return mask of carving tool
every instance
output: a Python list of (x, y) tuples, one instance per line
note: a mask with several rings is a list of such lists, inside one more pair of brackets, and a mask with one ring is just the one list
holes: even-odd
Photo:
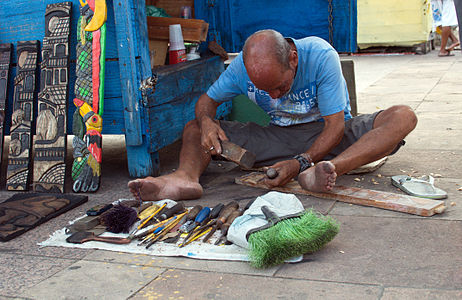
[(196, 205), (189, 211), (186, 217), (186, 222), (181, 226), (179, 230), (182, 232), (186, 232), (186, 230), (190, 225), (196, 217), (198, 213), (202, 210), (202, 206), (200, 205)]
[(179, 245), (180, 249), (181, 248), (189, 244), (195, 240), (201, 237), (213, 229), (210, 226), (208, 229), (204, 230), (204, 231), (197, 234), (192, 238), (188, 241), (183, 243), (184, 244)]
[(97, 241), (109, 243), (120, 244), (127, 244), (131, 242), (131, 240), (127, 238), (111, 237), (107, 237), (95, 236), (93, 232), (88, 232), (80, 231), (82, 232), (77, 232), (66, 238), (66, 242), (79, 244), (84, 243), (88, 241)]
[(192, 231), (198, 226), (210, 215), (210, 211), (211, 211), (209, 207), (204, 207), (197, 215), (193, 222), (187, 227), (185, 228), (185, 232), (188, 233)]
[(161, 227), (158, 229), (163, 228), (158, 232), (157, 236), (153, 237), (148, 243), (146, 246), (146, 250), (147, 249), (151, 246), (157, 241), (161, 238), (167, 233), (180, 222), (182, 218), (186, 215), (186, 213), (182, 213), (182, 214), (172, 217), (171, 220), (162, 227)]
[(166, 203), (165, 202), (162, 206), (151, 215), (144, 220), (142, 222), (138, 227), (137, 229), (139, 230), (139, 229), (143, 228), (144, 225), (155, 216), (168, 204)]
[(221, 225), (222, 224), (226, 222), (226, 220), (233, 211), (238, 209), (239, 205), (236, 201), (232, 201), (225, 205), (225, 206), (221, 211), (218, 217), (215, 221), (212, 229), (209, 233), (203, 240), (203, 242), (206, 242), (215, 232)]
[(225, 223), (223, 223), (220, 227), (221, 232), (221, 236), (218, 239), (214, 244), (217, 245), (221, 244), (222, 242), (225, 243), (227, 242), (226, 236), (228, 231), (229, 227), (236, 218), (242, 215), (243, 211), (238, 209), (233, 211), (232, 211)]

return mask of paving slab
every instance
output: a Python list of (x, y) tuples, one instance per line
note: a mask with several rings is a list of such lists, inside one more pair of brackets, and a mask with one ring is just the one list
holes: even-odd
[[(462, 133), (462, 123), (460, 119), (460, 112), (462, 112), (462, 104), (461, 107), (453, 112), (447, 112), (447, 113), (432, 111), (434, 112), (422, 112), (417, 109), (417, 113), (418, 123), (414, 131), (425, 130), (434, 130), (438, 131), (451, 130), (459, 130), (459, 133)], [(429, 139), (433, 139), (436, 137), (428, 136)]]
[[(417, 112), (432, 112), (437, 111), (443, 113), (451, 113), (460, 115), (458, 116), (452, 116), (456, 118), (462, 116), (462, 93), (457, 101), (447, 101), (443, 98), (438, 100), (428, 100), (427, 98), (423, 101), (420, 104), (416, 109)], [(439, 120), (444, 120), (443, 118)]]
[(76, 260), (54, 258), (35, 256), (4, 253), (0, 253), (0, 274), (2, 274), (2, 278), (0, 281), (0, 298), (9, 296), (10, 297), (15, 297), (26, 290), (33, 285), (37, 284), (58, 272), (66, 268), (76, 262)]
[(441, 130), (423, 129), (412, 131), (406, 138), (406, 147), (410, 149), (420, 149), (448, 151), (459, 151), (462, 147), (461, 130), (451, 130), (445, 129)]
[(30, 297), (34, 299), (114, 299), (126, 299), (150, 282), (165, 270), (161, 268), (147, 267), (112, 263), (81, 260), (67, 267), (67, 268), (32, 287), (27, 289), (21, 296)]
[(462, 299), (462, 290), (444, 290), (436, 289), (438, 290), (426, 289), (417, 289), (399, 288), (392, 287), (388, 288), (385, 288), (381, 300), (390, 300), (409, 299), (432, 300), (445, 300)]
[(179, 257), (167, 257), (143, 255), (137, 255), (125, 253), (98, 250), (85, 257), (85, 260), (90, 261), (96, 261), (134, 265), (139, 266), (158, 267), (171, 269), (196, 270), (211, 272), (217, 272), (235, 274), (243, 274), (252, 275), (271, 276), (276, 272), (279, 267), (275, 267), (264, 269), (257, 269), (250, 266), (248, 262), (213, 260), (195, 259)]
[(379, 218), (374, 217), (344, 216), (332, 215), (341, 223), (340, 232), (325, 248), (311, 255), (306, 256), (306, 262), (292, 265), (285, 265), (276, 273), (276, 277), (298, 278), (310, 280), (320, 280), (360, 284), (374, 284), (386, 286), (395, 286), (419, 288), (448, 289), (459, 289), (462, 285), (462, 259), (460, 252), (462, 245), (462, 227), (460, 221), (452, 221), (425, 219)]
[(143, 299), (147, 298), (158, 299), (273, 299), (376, 299), (381, 291), (381, 287), (369, 285), (363, 285), (341, 284), (329, 282), (322, 282), (276, 278), (270, 278), (259, 276), (235, 275), (220, 273), (174, 270), (168, 270), (139, 292), (132, 299)]

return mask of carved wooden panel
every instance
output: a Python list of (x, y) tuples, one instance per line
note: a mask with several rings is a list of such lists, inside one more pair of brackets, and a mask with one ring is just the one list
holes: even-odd
[(0, 167), (3, 154), (4, 128), (5, 114), (6, 103), (8, 103), (8, 82), (10, 69), (11, 59), (12, 44), (0, 44)]
[(81, 16), (78, 21), (76, 74), (75, 95), (74, 103), (77, 108), (73, 117), (73, 154), (74, 160), (72, 168), (73, 192), (94, 192), (98, 190), (100, 185), (102, 155), (102, 122), (105, 70), (105, 47), (106, 43), (105, 0), (97, 0), (94, 6), (89, 2), (80, 8)]
[(45, 15), (45, 36), (43, 40), (42, 53), (40, 91), (38, 98), (38, 111), (36, 129), (36, 137), (34, 143), (34, 160), (33, 187), (36, 192), (64, 192), (66, 145), (66, 119), (69, 77), (69, 45), (71, 1), (47, 5)]
[(30, 155), (32, 135), (31, 134), (31, 127), (33, 123), (34, 111), (34, 107), (33, 103), (36, 85), (37, 60), (39, 48), (39, 41), (23, 41), (17, 43), (17, 74), (14, 80), (14, 95), (11, 131), (11, 139), (9, 147), (8, 165), (7, 172), (7, 190), (28, 190), (29, 181)]

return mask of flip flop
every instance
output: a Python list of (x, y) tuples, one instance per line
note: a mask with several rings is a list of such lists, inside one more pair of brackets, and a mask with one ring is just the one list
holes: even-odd
[(434, 177), (427, 175), (422, 176), (421, 179), (414, 178), (406, 175), (397, 175), (391, 177), (392, 185), (397, 187), (408, 194), (413, 196), (425, 198), (436, 199), (442, 199), (447, 198), (447, 193), (444, 191), (434, 186)]
[(439, 52), (438, 57), (442, 57), (453, 56), (455, 55), (449, 52), (445, 53), (447, 54), (440, 54)]

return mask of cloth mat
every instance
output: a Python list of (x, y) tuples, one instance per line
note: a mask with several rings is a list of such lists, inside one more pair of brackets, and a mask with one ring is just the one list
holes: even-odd
[(37, 226), (59, 215), (88, 201), (88, 196), (81, 195), (67, 194), (35, 193), (17, 193), (2, 203), (0, 203), (0, 241), (4, 242), (12, 239)]
[[(218, 260), (241, 261), (249, 261), (247, 254), (247, 250), (235, 245), (227, 245), (217, 246), (213, 245), (214, 241), (219, 237), (220, 233), (215, 233), (207, 243), (195, 241), (185, 247), (181, 248), (174, 244), (170, 244), (158, 242), (153, 245), (148, 249), (143, 246), (137, 246), (138, 241), (134, 240), (129, 244), (122, 245), (93, 241), (86, 242), (81, 244), (74, 244), (65, 242), (68, 235), (65, 228), (55, 231), (46, 241), (37, 244), (43, 247), (50, 246), (75, 248), (96, 249), (120, 252), (151, 255), (156, 256), (180, 256), (198, 259), (211, 259)], [(128, 234), (117, 234), (107, 232), (101, 235), (102, 236), (128, 237)], [(70, 223), (76, 222), (79, 218)], [(180, 242), (184, 239), (180, 237)]]

